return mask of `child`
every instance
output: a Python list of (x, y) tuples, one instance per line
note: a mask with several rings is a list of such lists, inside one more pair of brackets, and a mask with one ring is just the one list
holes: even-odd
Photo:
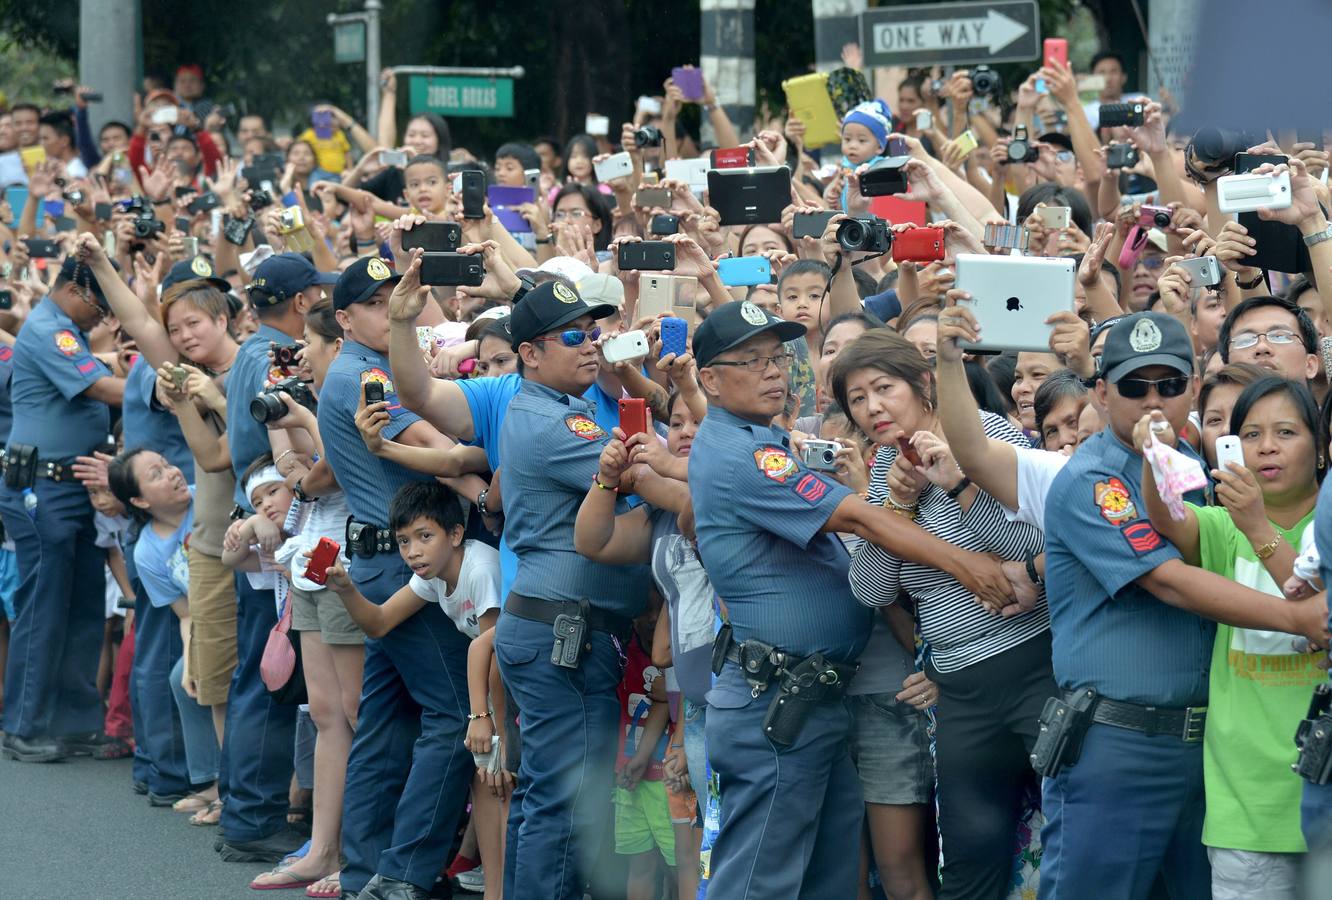
[(231, 568), (250, 573), (270, 573), (281, 570), (272, 556), (289, 535), (284, 530), (295, 496), (273, 464), (271, 456), (265, 455), (255, 461), (242, 476), (246, 492), (256, 512), (248, 518), (232, 523), (224, 538), (223, 563)]
[[(106, 741), (93, 755), (99, 759), (115, 759), (129, 757), (133, 751), (133, 733), (129, 681), (133, 658), (132, 610), (135, 598), (121, 545), (129, 530), (129, 521), (124, 507), (106, 486), (87, 484), (87, 490), (95, 513), (96, 545), (106, 549), (105, 580), (106, 624), (98, 682), (99, 690), (106, 694), (109, 688), (107, 713), (104, 722)], [(117, 648), (115, 634), (123, 622), (122, 637)]]
[(521, 187), (526, 185), (525, 170), (541, 168), (541, 158), (532, 147), (526, 144), (511, 142), (502, 145), (497, 149), (494, 169), (495, 183), (500, 186)]
[(627, 645), (625, 671), (619, 690), (621, 725), (615, 794), (615, 853), (631, 856), (626, 897), (630, 900), (651, 900), (655, 895), (658, 849), (667, 866), (675, 870), (675, 841), (663, 771), (669, 713), (665, 681), (662, 670), (653, 664), (650, 656), (653, 636), (661, 606), (659, 597), (652, 598), (646, 611), (634, 621), (634, 631)]
[[(464, 539), (465, 515), (458, 495), (444, 485), (432, 481), (410, 483), (401, 487), (389, 503), (389, 527), (394, 531), (400, 554), (414, 575), (381, 606), (370, 602), (357, 590), (340, 561), (327, 569), (327, 585), (341, 597), (351, 618), (372, 638), (380, 638), (431, 603), (438, 603), (460, 631), (475, 642), (485, 634), (493, 638), (492, 630), (500, 612), (500, 571), (498, 551), (483, 543)], [(504, 824), (507, 819), (507, 796), (499, 796), (480, 768), (474, 778), (472, 795), (478, 842), (484, 867), (487, 900), (499, 900), (503, 882)], [(494, 709), (503, 711), (502, 691), (490, 691), (492, 662), (475, 672), (469, 651), (468, 682), (471, 711), (466, 743), (475, 751), (482, 746), (489, 752)]]
[(859, 105), (848, 112), (842, 121), (841, 200), (841, 210), (846, 212), (849, 186), (845, 179), (847, 174), (864, 164), (874, 164), (883, 158), (891, 128), (892, 114), (884, 101), (876, 99)]

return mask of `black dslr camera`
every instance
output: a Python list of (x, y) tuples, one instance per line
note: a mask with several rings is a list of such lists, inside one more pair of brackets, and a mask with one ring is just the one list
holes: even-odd
[(155, 217), (152, 205), (143, 196), (135, 196), (124, 203), (123, 210), (133, 215), (132, 222), (136, 241), (141, 242), (165, 232), (165, 223)]
[(250, 402), (250, 413), (257, 422), (264, 424), (277, 421), (287, 414), (287, 406), (279, 395), (285, 393), (292, 397), (297, 403), (313, 412), (316, 408), (316, 400), (310, 388), (298, 378), (293, 376), (266, 387)]
[(844, 250), (886, 253), (892, 245), (892, 234), (886, 221), (875, 216), (848, 218), (839, 225), (836, 234), (837, 241)]
[(996, 95), (1001, 91), (1002, 83), (999, 74), (987, 65), (978, 65), (971, 71), (970, 76), (974, 92), (978, 95), (983, 96)]
[(1033, 145), (1029, 139), (1026, 125), (1016, 125), (1014, 136), (1007, 149), (1007, 158), (1006, 162), (1015, 164), (1024, 163), (1028, 164), (1037, 162), (1040, 156), (1038, 148)]
[(662, 133), (657, 127), (649, 125), (644, 125), (634, 130), (633, 135), (636, 147), (641, 148), (662, 146), (664, 140)]
[(254, 189), (250, 191), (250, 197), (249, 204), (252, 211), (257, 213), (274, 204), (274, 200), (270, 192), (260, 189)]

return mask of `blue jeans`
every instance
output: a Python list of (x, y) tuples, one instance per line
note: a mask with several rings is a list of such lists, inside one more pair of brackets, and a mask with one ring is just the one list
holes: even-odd
[(191, 782), (188, 773), (184, 733), (169, 683), (174, 665), (182, 659), (183, 646), (178, 619), (170, 607), (154, 607), (145, 593), (135, 603), (135, 649), (132, 668), (131, 693), (132, 703), (139, 708), (144, 729), (143, 742), (149, 765), (147, 782), (152, 793), (164, 795), (188, 791)]
[(1310, 849), (1316, 848), (1321, 841), (1332, 839), (1332, 784), (1318, 785), (1304, 782), (1301, 806), (1303, 835)]
[(1078, 762), (1043, 782), (1043, 809), (1047, 822), (1041, 834), (1044, 847), (1039, 895), (1042, 900), (1080, 900), (1087, 897), (1146, 898), (1159, 872), (1174, 900), (1211, 900), (1211, 872), (1201, 835), (1204, 814), (1202, 742), (1187, 743), (1174, 736), (1147, 734), (1095, 723), (1087, 730)]
[[(365, 665), (357, 728), (349, 756), (344, 799), (343, 850), (348, 860), (341, 877), (343, 891), (359, 891), (377, 873), (430, 890), (447, 859), (456, 826), (464, 807), (475, 765), (463, 742), (468, 707), (466, 661), (469, 642), (437, 604), (429, 604), (381, 639), (365, 641)], [(372, 602), (381, 603), (409, 581), (410, 571), (396, 554), (355, 560), (351, 574), (360, 592)]]
[(190, 783), (196, 786), (212, 784), (218, 778), (219, 748), (210, 707), (203, 706), (187, 694), (182, 684), (182, 677), (185, 661), (182, 655), (176, 662), (169, 675), (170, 687), (175, 701), (184, 738), (186, 761)]
[(15, 542), (19, 581), (14, 596), (15, 617), (11, 625), (3, 720), (5, 734), (26, 738), (73, 736), (101, 730), (105, 713), (95, 683), (105, 621), (105, 550), (96, 546), (93, 513), (87, 492), (81, 484), (38, 479), (33, 490), (39, 502), (33, 519), (27, 514), (19, 491), (0, 486), (0, 511), (7, 533)]

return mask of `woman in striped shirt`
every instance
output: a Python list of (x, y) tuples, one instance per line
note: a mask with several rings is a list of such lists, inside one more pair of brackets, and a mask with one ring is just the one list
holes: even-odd
[[(1032, 776), (1028, 760), (1043, 703), (1056, 693), (1051, 671), (1048, 613), (1043, 597), (1026, 577), (1026, 561), (1043, 551), (1040, 529), (1007, 520), (997, 502), (963, 477), (943, 439), (935, 408), (933, 371), (914, 346), (893, 331), (871, 331), (846, 348), (833, 366), (830, 380), (838, 402), (867, 437), (878, 445), (868, 500), (885, 504), (943, 540), (1013, 562), (1008, 568), (1023, 603), (997, 611), (982, 606), (971, 592), (943, 571), (894, 558), (876, 547), (863, 546), (852, 559), (851, 584), (860, 601), (878, 607), (897, 602), (901, 590), (912, 596), (927, 647), (926, 674), (938, 687), (936, 764), (939, 786), (939, 818), (944, 860), (942, 898), (1001, 898), (1007, 893), (1024, 785)], [(1024, 435), (1000, 416), (980, 414), (987, 437), (1027, 447)]]

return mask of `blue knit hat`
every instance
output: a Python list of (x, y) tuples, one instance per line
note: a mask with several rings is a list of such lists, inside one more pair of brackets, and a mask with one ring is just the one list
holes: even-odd
[(892, 129), (892, 114), (886, 103), (879, 98), (858, 105), (848, 112), (842, 121), (843, 128), (848, 124), (858, 124), (868, 128), (877, 139), (881, 153), (885, 150), (888, 137)]

